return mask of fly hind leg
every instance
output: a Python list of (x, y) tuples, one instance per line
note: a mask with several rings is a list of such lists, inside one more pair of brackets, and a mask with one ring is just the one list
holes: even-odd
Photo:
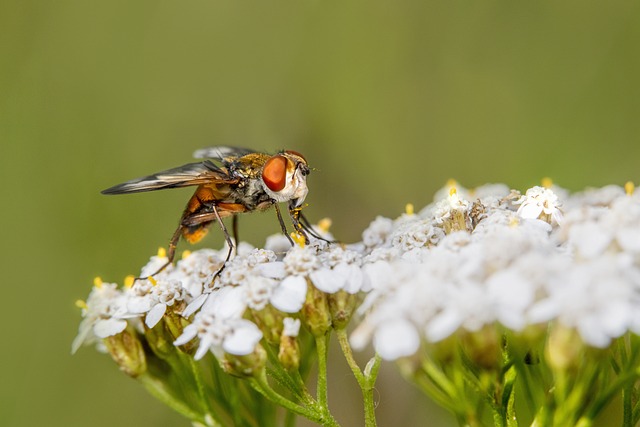
[[(213, 208), (213, 212), (223, 232), (226, 241), (229, 248), (226, 258), (222, 266), (214, 275), (212, 282), (218, 277), (225, 267), (227, 262), (230, 258), (231, 254), (234, 249), (234, 244), (228, 232), (226, 227), (219, 214), (216, 206), (214, 204)], [(234, 228), (234, 235), (237, 235), (237, 223), (234, 215), (234, 220), (233, 224)]]
[[(214, 275), (213, 280), (223, 271), (226, 263), (230, 258), (235, 246), (221, 217), (217, 205), (211, 205), (212, 212), (201, 213), (190, 215), (182, 219), (181, 227), (189, 231), (182, 232), (186, 239), (193, 243), (199, 241), (204, 235), (207, 229), (206, 229), (214, 220), (217, 221), (223, 233), (229, 249), (228, 250), (227, 255), (221, 267)], [(234, 233), (237, 233), (235, 225), (235, 220), (234, 223)]]
[[(214, 212), (207, 212), (196, 214), (185, 214), (181, 220), (180, 224), (174, 233), (170, 241), (167, 255), (168, 259), (166, 263), (162, 265), (159, 269), (149, 276), (137, 278), (135, 279), (144, 279), (155, 276), (167, 268), (174, 261), (176, 252), (177, 245), (181, 235), (190, 243), (193, 244), (198, 242), (207, 234), (209, 225), (214, 221), (218, 219)], [(222, 228), (228, 243), (231, 242), (226, 229)], [(229, 252), (225, 261), (228, 261), (231, 253)], [(222, 268), (216, 273), (216, 277), (222, 269)], [(231, 243), (230, 250), (234, 249)], [(223, 227), (221, 220), (219, 220)]]
[(181, 224), (177, 228), (172, 237), (169, 244), (169, 249), (167, 255), (168, 259), (166, 263), (162, 265), (159, 269), (149, 276), (136, 278), (136, 280), (141, 279), (147, 279), (150, 277), (156, 276), (158, 274), (168, 267), (173, 261), (175, 257), (176, 248), (180, 237), (185, 227)]

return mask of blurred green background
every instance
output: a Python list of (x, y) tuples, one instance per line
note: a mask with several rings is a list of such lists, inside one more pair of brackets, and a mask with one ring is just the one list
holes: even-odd
[[(499, 181), (524, 190), (546, 176), (571, 189), (637, 180), (640, 155), (640, 2), (513, 2), (503, 1), (459, 2), (360, 0), (339, 1), (281, 0), (266, 2), (203, 0), (180, 2), (153, 0), (94, 2), (75, 0), (5, 0), (0, 3), (0, 151), (3, 287), (0, 418), (2, 426), (186, 426), (186, 422), (152, 399), (136, 383), (119, 373), (111, 360), (87, 347), (71, 358), (69, 351), (80, 317), (73, 301), (87, 296), (95, 275), (114, 282), (137, 270), (170, 236), (191, 190), (178, 190), (117, 197), (101, 196), (99, 190), (128, 179), (189, 162), (193, 149), (217, 144), (238, 145), (269, 151), (287, 148), (302, 152), (316, 169), (310, 177), (309, 216), (313, 221), (329, 215), (334, 220), (333, 232), (343, 241), (357, 241), (363, 228), (378, 214), (396, 216), (408, 201), (420, 207), (430, 201), (434, 192), (451, 176), (467, 186)], [(379, 389), (380, 425), (423, 425), (416, 420), (427, 418), (432, 426), (451, 425), (451, 417), (428, 404), (403, 382), (392, 365), (385, 365)], [(330, 400), (344, 426), (361, 425), (359, 392), (343, 361), (332, 363)], [(273, 213), (242, 217), (241, 236), (255, 245), (279, 229)], [(218, 248), (223, 239), (214, 232), (204, 243)]]

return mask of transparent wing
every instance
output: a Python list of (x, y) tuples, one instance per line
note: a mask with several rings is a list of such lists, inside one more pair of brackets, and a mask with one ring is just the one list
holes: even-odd
[(244, 148), (239, 147), (223, 146), (216, 146), (204, 148), (197, 150), (193, 153), (193, 158), (209, 158), (218, 160), (222, 161), (228, 158), (242, 157), (248, 154), (255, 153), (255, 150)]
[(231, 179), (225, 171), (220, 169), (216, 165), (209, 161), (187, 164), (179, 167), (163, 171), (158, 173), (128, 181), (103, 190), (101, 194), (119, 194), (143, 192), (170, 188), (174, 188), (198, 185), (208, 183), (236, 183), (237, 179)]

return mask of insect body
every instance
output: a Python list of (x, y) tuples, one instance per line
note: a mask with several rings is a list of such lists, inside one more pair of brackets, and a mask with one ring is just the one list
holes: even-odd
[(161, 271), (174, 260), (177, 243), (182, 235), (189, 243), (196, 243), (203, 238), (212, 222), (217, 221), (222, 230), (229, 247), (226, 261), (230, 256), (234, 246), (222, 219), (232, 216), (234, 235), (237, 242), (237, 229), (236, 214), (264, 210), (274, 205), (282, 231), (290, 240), (277, 203), (288, 202), (288, 210), (296, 231), (308, 241), (307, 232), (318, 238), (300, 211), (308, 191), (306, 178), (310, 171), (305, 158), (295, 151), (283, 151), (273, 155), (265, 154), (242, 148), (220, 146), (197, 150), (193, 157), (217, 160), (218, 165), (211, 160), (192, 163), (144, 177), (125, 182), (102, 191), (103, 194), (124, 194), (190, 186), (198, 187), (188, 202), (169, 244), (168, 261), (154, 275)]

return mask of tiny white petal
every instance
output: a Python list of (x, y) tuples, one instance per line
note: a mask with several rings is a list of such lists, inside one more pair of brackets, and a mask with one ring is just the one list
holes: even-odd
[(282, 281), (273, 291), (270, 301), (275, 308), (286, 313), (294, 313), (299, 311), (302, 307), (306, 298), (307, 286), (306, 280), (301, 276), (289, 276)]
[(291, 248), (291, 244), (287, 237), (283, 233), (279, 233), (274, 235), (268, 236), (265, 243), (265, 249), (271, 250), (276, 253), (285, 253)]
[(283, 335), (290, 337), (297, 337), (299, 333), (301, 323), (300, 319), (295, 319), (290, 317), (286, 317), (283, 321)]
[(351, 335), (349, 339), (351, 345), (353, 349), (359, 351), (364, 349), (368, 343), (374, 331), (373, 326), (366, 322), (363, 322), (358, 325)]
[(460, 326), (463, 320), (461, 317), (460, 313), (455, 310), (449, 309), (445, 309), (444, 311), (434, 317), (427, 328), (426, 334), (428, 341), (437, 342), (443, 340), (455, 332)]
[(145, 318), (145, 323), (149, 328), (153, 328), (161, 319), (164, 314), (165, 314), (167, 306), (161, 303), (158, 303), (150, 309)]
[(93, 329), (91, 324), (87, 322), (81, 322), (79, 329), (78, 335), (74, 339), (72, 343), (72, 348), (71, 353), (74, 354), (80, 347), (89, 336)]
[(333, 270), (325, 268), (311, 272), (309, 276), (315, 287), (320, 290), (327, 293), (334, 293), (340, 290), (344, 286), (346, 278), (342, 271), (336, 271), (337, 268)]
[(183, 345), (190, 341), (197, 336), (198, 330), (195, 324), (190, 324), (185, 327), (182, 334), (175, 340), (173, 344), (177, 346)]
[(244, 300), (244, 288), (237, 286), (226, 286), (211, 293), (205, 304), (202, 306), (202, 312), (213, 313), (218, 317), (227, 319), (241, 317), (246, 308), (246, 304)]
[(199, 360), (206, 355), (212, 344), (212, 340), (211, 339), (208, 335), (204, 335), (201, 339), (200, 344), (195, 354), (194, 353), (194, 358), (195, 360)]
[(382, 289), (386, 287), (389, 279), (396, 276), (396, 270), (391, 263), (381, 260), (364, 266), (364, 274), (368, 279), (370, 288), (374, 290), (377, 289)]
[(361, 268), (353, 264), (348, 266), (348, 270), (349, 270), (346, 282), (344, 288), (344, 290), (350, 294), (354, 294), (358, 292), (363, 288), (364, 284), (364, 276)]
[(284, 263), (280, 261), (257, 264), (253, 269), (262, 276), (277, 279), (283, 279), (286, 275)]
[(599, 326), (596, 319), (590, 319), (591, 321), (584, 319), (578, 325), (578, 330), (580, 334), (582, 339), (588, 344), (592, 346), (600, 348), (604, 348), (608, 346), (611, 341), (611, 337), (605, 334), (603, 330)]
[(201, 308), (211, 294), (207, 293), (206, 294), (202, 294), (197, 297), (187, 305), (187, 307), (183, 310), (182, 315), (184, 317), (189, 317)]
[(528, 203), (524, 204), (519, 208), (517, 213), (523, 218), (532, 219), (537, 219), (543, 211), (543, 207), (541, 205)]
[(396, 319), (382, 324), (375, 333), (373, 340), (374, 346), (380, 357), (386, 360), (394, 360), (403, 357), (412, 355), (418, 350), (420, 342), (420, 338), (415, 326), (405, 319)]
[(628, 251), (634, 253), (640, 252), (640, 226), (634, 227), (625, 227), (620, 229), (616, 234), (616, 239), (618, 243), (619, 243), (623, 250)]
[(148, 312), (151, 308), (151, 299), (147, 296), (138, 296), (132, 297), (127, 301), (127, 310), (131, 313), (144, 313)]
[(256, 325), (249, 321), (241, 319), (241, 322), (231, 334), (225, 338), (222, 347), (227, 353), (240, 356), (249, 354), (253, 352), (256, 346), (262, 338), (263, 334)]
[(99, 338), (104, 338), (115, 335), (121, 332), (126, 328), (127, 322), (124, 320), (114, 318), (110, 318), (99, 321), (94, 325), (93, 330), (94, 334)]
[(593, 222), (585, 222), (587, 223), (577, 224), (571, 227), (569, 231), (569, 241), (577, 248), (579, 253), (584, 257), (589, 258), (593, 258), (601, 254), (608, 247), (612, 240), (612, 236), (608, 233), (600, 226)]
[(498, 272), (490, 277), (487, 281), (487, 289), (494, 303), (496, 314), (501, 323), (511, 329), (516, 330), (520, 330), (526, 326), (526, 319), (524, 315), (526, 309), (533, 303), (534, 297), (534, 286), (521, 276), (519, 272), (512, 270), (504, 270)]

